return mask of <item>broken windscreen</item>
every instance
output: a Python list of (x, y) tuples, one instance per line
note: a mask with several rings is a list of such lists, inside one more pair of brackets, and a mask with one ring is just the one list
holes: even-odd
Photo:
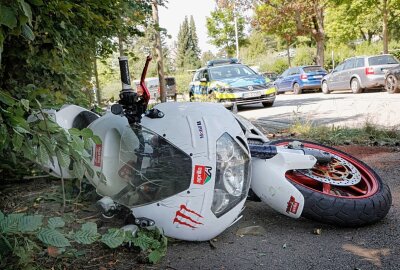
[(118, 203), (130, 207), (151, 203), (161, 200), (181, 192), (189, 188), (191, 182), (192, 168), (191, 158), (185, 153), (170, 143), (162, 137), (140, 126), (127, 126), (121, 137), (118, 175), (124, 183), (123, 188), (111, 198)]

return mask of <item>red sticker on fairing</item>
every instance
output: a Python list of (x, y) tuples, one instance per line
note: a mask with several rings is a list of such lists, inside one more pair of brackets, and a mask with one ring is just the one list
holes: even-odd
[(193, 228), (193, 229), (198, 227), (199, 225), (203, 225), (203, 223), (196, 221), (200, 218), (204, 218), (201, 215), (196, 212), (192, 210), (191, 210), (184, 205), (182, 205), (184, 204), (180, 205), (180, 208), (176, 213), (173, 223), (177, 223), (187, 227)]
[(194, 174), (194, 178), (193, 182), (194, 184), (203, 185), (208, 182), (211, 178), (212, 174), (211, 176), (212, 167), (197, 165), (195, 165)]
[(299, 204), (300, 203), (296, 202), (295, 197), (291, 196), (289, 201), (287, 203), (287, 207), (286, 211), (287, 213), (291, 213), (296, 214), (298, 210), (299, 206)]
[(100, 167), (101, 166), (102, 152), (102, 145), (100, 144), (96, 144), (95, 148), (94, 159), (94, 166)]

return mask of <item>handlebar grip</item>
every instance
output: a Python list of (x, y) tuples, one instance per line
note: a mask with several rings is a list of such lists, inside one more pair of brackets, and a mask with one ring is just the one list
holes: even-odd
[(120, 56), (119, 59), (120, 72), (122, 85), (122, 91), (132, 91), (130, 76), (128, 62), (128, 57), (126, 56)]

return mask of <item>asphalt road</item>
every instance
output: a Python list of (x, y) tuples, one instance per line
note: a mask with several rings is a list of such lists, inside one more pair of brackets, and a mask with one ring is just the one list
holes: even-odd
[(239, 108), (239, 114), (251, 120), (265, 122), (266, 125), (287, 125), (299, 120), (311, 123), (340, 126), (357, 127), (363, 126), (367, 123), (379, 126), (398, 129), (400, 126), (400, 119), (399, 115), (400, 105), (400, 94), (390, 94), (380, 91), (370, 91), (360, 94), (353, 94), (348, 91), (340, 91), (326, 95), (322, 93), (307, 93), (299, 95), (295, 95), (291, 93), (281, 94), (277, 96), (273, 107), (269, 108), (263, 108), (261, 104), (244, 106)]

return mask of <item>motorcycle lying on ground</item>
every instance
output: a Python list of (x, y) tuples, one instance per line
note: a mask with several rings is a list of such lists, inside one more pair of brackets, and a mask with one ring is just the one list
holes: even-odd
[[(128, 207), (131, 211), (136, 224), (143, 227), (155, 226), (161, 229), (166, 236), (191, 241), (211, 240), (240, 219), (249, 192), (280, 213), (293, 218), (305, 217), (321, 222), (343, 226), (361, 226), (377, 222), (386, 216), (391, 205), (391, 194), (389, 188), (371, 168), (359, 160), (339, 150), (313, 142), (289, 140), (270, 141), (249, 121), (216, 103), (172, 102), (161, 103), (148, 110), (150, 95), (144, 82), (150, 57), (146, 61), (142, 74), (138, 93), (131, 89), (127, 57), (119, 57), (122, 85), (119, 103), (111, 106), (102, 117), (84, 108), (74, 105), (66, 105), (52, 115), (56, 122), (64, 128), (89, 128), (102, 139), (102, 144), (94, 145), (91, 154), (91, 165), (95, 173), (86, 176), (103, 198), (99, 202), (105, 214), (111, 216), (118, 206)], [(70, 177), (69, 170), (50, 164), (41, 164), (54, 175), (66, 178)]]

